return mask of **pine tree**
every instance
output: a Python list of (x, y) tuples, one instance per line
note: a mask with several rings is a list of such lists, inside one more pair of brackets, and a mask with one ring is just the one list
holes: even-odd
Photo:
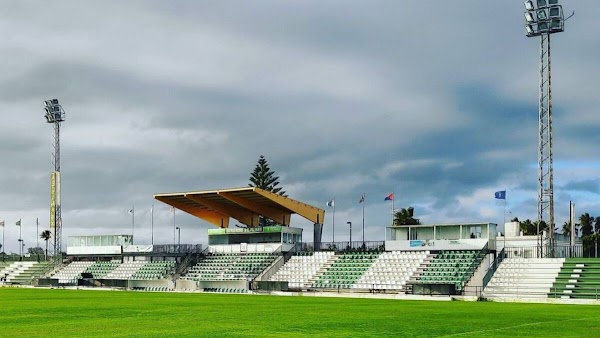
[[(279, 176), (274, 176), (274, 172), (270, 169), (266, 159), (263, 155), (261, 155), (254, 170), (251, 174), (249, 179), (251, 183), (248, 185), (251, 187), (255, 187), (278, 194), (283, 196), (287, 196), (283, 190), (282, 192), (282, 187), (278, 187), (279, 183)], [(276, 224), (276, 222), (263, 216), (259, 216), (259, 225), (263, 227), (272, 225)]]
[(285, 196), (285, 191), (282, 191), (282, 187), (278, 187), (279, 183), (279, 177), (274, 175), (274, 171), (271, 171), (267, 162), (267, 161), (263, 155), (261, 155), (256, 166), (249, 179), (251, 183), (250, 182), (249, 186), (258, 188)]

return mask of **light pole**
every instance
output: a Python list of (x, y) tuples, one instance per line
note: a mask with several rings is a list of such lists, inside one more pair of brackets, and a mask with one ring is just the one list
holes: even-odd
[(553, 181), (553, 151), (552, 147), (553, 139), (552, 126), (551, 73), (550, 34), (564, 31), (564, 18), (562, 6), (558, 4), (558, 0), (536, 0), (536, 5), (533, 0), (528, 0), (524, 2), (525, 8), (525, 27), (527, 37), (540, 37), (540, 74), (538, 114), (539, 118), (538, 135), (538, 217), (539, 255), (541, 257), (543, 242), (539, 229), (540, 222), (546, 218), (549, 226), (550, 242), (553, 243), (554, 220)]
[(61, 182), (60, 173), (61, 169), (60, 162), (60, 124), (65, 121), (65, 112), (57, 99), (45, 100), (45, 116), (47, 123), (54, 125), (54, 139), (52, 159), (51, 185), (50, 212), (50, 229), (54, 231), (54, 253), (55, 257), (61, 257), (61, 239), (62, 229), (61, 206)]
[(352, 222), (349, 221), (349, 222), (346, 223), (349, 225), (350, 244), (350, 248), (352, 248)]
[(176, 227), (176, 229), (178, 233), (178, 245), (180, 245), (180, 229), (181, 231), (180, 227)]

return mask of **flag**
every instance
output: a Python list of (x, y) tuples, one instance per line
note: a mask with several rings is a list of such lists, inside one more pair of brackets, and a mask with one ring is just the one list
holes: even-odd
[(0, 222), (0, 227), (4, 227), (5, 223), (5, 221), (3, 220), (1, 221)]
[(128, 212), (129, 214), (130, 212), (130, 214), (134, 212), (134, 209), (130, 209)]
[(394, 199), (394, 193), (390, 193), (387, 197), (385, 197), (384, 201), (393, 201)]
[(506, 198), (506, 191), (499, 191), (495, 192), (495, 198), (497, 199), (501, 199), (505, 200)]
[(170, 212), (174, 212), (175, 210), (176, 209), (172, 206), (170, 206)]
[(359, 201), (359, 203), (364, 203), (365, 201), (365, 193), (363, 193)]
[(153, 205), (150, 210), (151, 215), (153, 212)]
[(21, 219), (14, 224), (17, 226), (21, 226)]
[(329, 201), (325, 204), (329, 207), (334, 207), (335, 205), (335, 199), (333, 199)]

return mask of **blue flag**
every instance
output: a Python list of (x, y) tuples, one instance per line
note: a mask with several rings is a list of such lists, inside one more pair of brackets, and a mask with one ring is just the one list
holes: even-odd
[(495, 198), (498, 199), (504, 199), (505, 201), (506, 197), (506, 192), (505, 190), (503, 191), (499, 191), (495, 192)]

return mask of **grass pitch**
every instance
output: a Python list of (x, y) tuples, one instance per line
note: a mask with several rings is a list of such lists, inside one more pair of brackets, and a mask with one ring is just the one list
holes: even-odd
[(363, 337), (542, 337), (588, 337), (597, 335), (600, 327), (600, 306), (463, 302), (407, 301), (392, 300), (271, 296), (95, 291), (0, 288), (0, 337), (81, 337), (85, 336), (106, 337)]

